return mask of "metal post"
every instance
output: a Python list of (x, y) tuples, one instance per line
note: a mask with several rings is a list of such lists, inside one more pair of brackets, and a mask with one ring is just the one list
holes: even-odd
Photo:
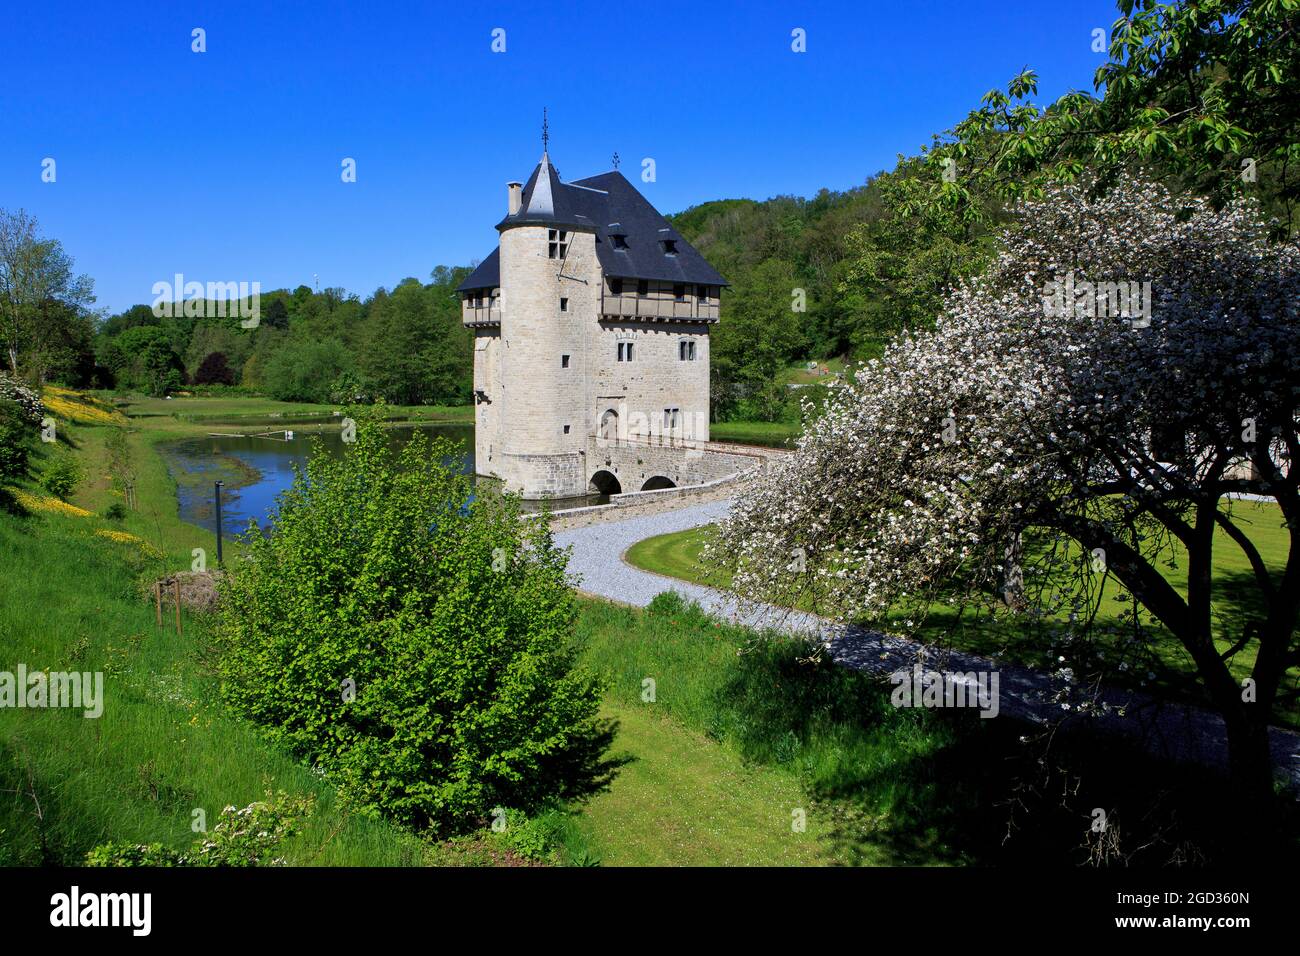
[(218, 567), (222, 565), (222, 510), (221, 497), (222, 481), (215, 481), (215, 500), (216, 532), (217, 550), (216, 554)]

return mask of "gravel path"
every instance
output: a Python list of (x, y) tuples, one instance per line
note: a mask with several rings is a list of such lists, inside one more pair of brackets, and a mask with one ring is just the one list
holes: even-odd
[[(642, 607), (663, 591), (673, 590), (696, 602), (715, 615), (749, 626), (816, 635), (839, 664), (884, 674), (909, 669), (919, 662), (926, 668), (950, 672), (997, 672), (999, 679), (999, 712), (1038, 724), (1059, 721), (1065, 712), (1052, 698), (1062, 686), (1057, 679), (1040, 672), (993, 662), (961, 651), (941, 650), (860, 628), (839, 626), (816, 616), (766, 605), (742, 606), (721, 591), (636, 569), (621, 559), (625, 551), (639, 540), (719, 521), (731, 507), (730, 499), (691, 506), (661, 514), (606, 522), (555, 534), (557, 544), (573, 548), (568, 568), (575, 585), (587, 593)], [(1108, 688), (1100, 698), (1113, 709), (1123, 709), (1127, 715), (1086, 718), (1087, 727), (1138, 738), (1153, 753), (1166, 758), (1226, 767), (1227, 751), (1222, 721), (1212, 712), (1159, 700), (1134, 692)], [(1273, 728), (1271, 742), (1275, 763), (1300, 789), (1300, 734)], [(1082, 722), (1066, 716), (1066, 726)]]

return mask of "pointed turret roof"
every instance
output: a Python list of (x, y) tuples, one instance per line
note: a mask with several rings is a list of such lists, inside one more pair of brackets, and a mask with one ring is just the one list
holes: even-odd
[(523, 187), (519, 212), (507, 216), (495, 227), (499, 230), (521, 225), (538, 225), (543, 224), (589, 231), (594, 230), (595, 224), (575, 200), (572, 190), (562, 182), (558, 171), (550, 162), (548, 154), (544, 152), (538, 164)]
[[(618, 170), (570, 183), (563, 182), (545, 151), (522, 191), (519, 212), (505, 217), (496, 227), (499, 231), (521, 225), (538, 225), (595, 233), (596, 252), (603, 270), (608, 276), (726, 286), (726, 280), (672, 227)], [(499, 283), (499, 259), (496, 249), (459, 287), (460, 291), (496, 287)]]

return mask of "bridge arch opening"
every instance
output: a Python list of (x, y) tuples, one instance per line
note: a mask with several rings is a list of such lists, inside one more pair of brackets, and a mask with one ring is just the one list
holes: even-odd
[(673, 481), (665, 476), (659, 475), (650, 478), (642, 486), (641, 491), (650, 491), (677, 487)]
[(622, 492), (621, 485), (617, 477), (611, 472), (604, 470), (599, 470), (589, 480), (589, 493), (600, 495), (616, 495)]

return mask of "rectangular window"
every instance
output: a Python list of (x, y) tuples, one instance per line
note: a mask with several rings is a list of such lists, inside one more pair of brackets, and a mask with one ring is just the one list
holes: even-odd
[(619, 342), (617, 346), (617, 361), (622, 362), (631, 362), (633, 359), (633, 342)]
[(682, 284), (675, 284), (673, 287), (673, 293), (675, 301), (684, 301), (686, 297), (686, 287)]
[(566, 424), (563, 427), (563, 434), (570, 434), (570, 425)]
[(566, 354), (561, 356), (561, 368), (569, 368), (570, 364), (570, 356)]
[(699, 285), (697, 293), (700, 300), (706, 304), (709, 300), (709, 288), (705, 285)]
[(671, 431), (680, 427), (680, 412), (679, 408), (666, 408), (664, 411), (664, 430)]
[(560, 312), (568, 312), (568, 298), (562, 297), (560, 300)]
[(548, 231), (548, 257), (552, 259), (564, 259), (567, 254), (567, 231), (552, 229)]
[(693, 341), (684, 340), (679, 343), (679, 358), (683, 361), (694, 361), (696, 357), (696, 343)]
[(648, 280), (638, 280), (637, 285), (637, 295), (640, 297), (644, 297), (648, 295)]
[(625, 235), (621, 234), (611, 234), (610, 239), (613, 248), (619, 250), (626, 250), (628, 247), (626, 240)]
[(610, 290), (612, 295), (622, 295), (623, 291), (623, 280), (620, 278), (612, 278), (609, 280), (610, 284)]

